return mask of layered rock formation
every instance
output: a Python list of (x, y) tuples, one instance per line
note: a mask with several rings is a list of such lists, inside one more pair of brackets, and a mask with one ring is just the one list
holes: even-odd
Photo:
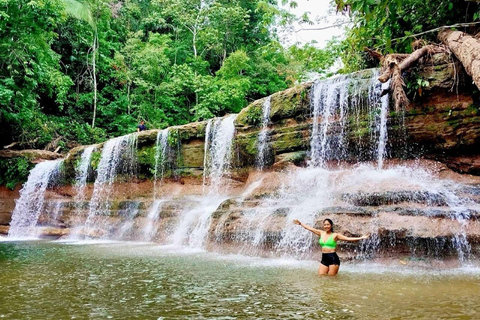
[[(403, 114), (390, 111), (386, 114), (387, 132), (382, 132), (381, 123), (380, 96), (371, 96), (380, 89), (371, 79), (375, 77), (374, 71), (369, 70), (328, 82), (303, 84), (271, 96), (267, 127), (263, 127), (262, 115), (265, 99), (253, 102), (236, 116), (232, 158), (221, 177), (219, 194), (208, 194), (214, 176), (204, 175), (206, 136), (211, 135), (206, 129), (213, 125), (206, 121), (168, 128), (168, 147), (159, 147), (159, 130), (151, 130), (135, 134), (135, 170), (118, 170), (105, 201), (105, 210), (96, 212), (92, 207), (93, 194), (99, 190), (98, 178), (105, 144), (99, 145), (92, 151), (85, 177), (88, 183), (80, 189), (73, 186), (86, 147), (75, 148), (67, 156), (62, 165), (63, 177), (47, 189), (45, 206), (36, 225), (50, 227), (40, 232), (57, 237), (71, 232), (80, 237), (99, 237), (130, 240), (149, 240), (254, 254), (309, 256), (319, 254), (314, 238), (290, 222), (294, 217), (318, 227), (325, 217), (333, 218), (339, 232), (349, 235), (373, 234), (368, 242), (343, 246), (343, 255), (357, 256), (414, 255), (440, 257), (451, 255), (466, 259), (480, 250), (480, 228), (477, 209), (480, 193), (480, 179), (470, 175), (479, 173), (480, 118), (478, 94), (472, 93), (469, 85), (454, 82), (454, 73), (459, 67), (443, 57), (436, 57), (434, 65), (426, 66), (417, 73), (429, 86), (414, 88), (417, 96)], [(17, 194), (2, 190), (1, 224), (6, 225)], [(262, 130), (266, 130), (265, 170), (256, 170), (259, 147), (258, 137)], [(321, 164), (313, 162), (313, 148), (318, 148)], [(323, 101), (319, 110), (314, 110), (315, 99)], [(335, 108), (328, 110), (328, 99), (334, 99)], [(386, 153), (378, 151), (380, 143), (386, 143)], [(124, 152), (120, 152), (116, 161), (126, 161)], [(161, 148), (162, 167), (159, 175), (159, 152)], [(386, 159), (383, 168), (379, 168), (379, 158)], [(318, 145), (312, 147), (315, 134)], [(2, 227), (0, 232), (6, 233), (8, 228)]]

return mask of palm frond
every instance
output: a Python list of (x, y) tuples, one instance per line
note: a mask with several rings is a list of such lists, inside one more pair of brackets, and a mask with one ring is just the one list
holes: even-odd
[(88, 5), (76, 0), (61, 0), (64, 4), (66, 13), (80, 20), (86, 21), (93, 29), (96, 29), (96, 25), (94, 20), (93, 15)]

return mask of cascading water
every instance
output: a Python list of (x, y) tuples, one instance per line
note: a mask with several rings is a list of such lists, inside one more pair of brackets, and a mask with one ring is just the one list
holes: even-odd
[(168, 138), (169, 134), (169, 130), (168, 128), (158, 132), (157, 136), (156, 145), (155, 161), (154, 182), (154, 201), (157, 196), (157, 180), (160, 179), (160, 183), (162, 183), (166, 169), (169, 151)]
[[(313, 120), (311, 146), (311, 153), (310, 166), (315, 167), (320, 167), (324, 166), (327, 157), (332, 157), (331, 149), (334, 142), (329, 139), (328, 131), (333, 120), (335, 109), (338, 103), (338, 97), (343, 97), (348, 96), (348, 87), (349, 79), (343, 76), (329, 80), (321, 81), (315, 83), (312, 89)], [(338, 141), (339, 146), (340, 148), (344, 141)], [(340, 110), (345, 111), (346, 107)], [(343, 114), (339, 116), (343, 118)], [(319, 122), (319, 118), (321, 118), (321, 122)]]
[(31, 171), (27, 181), (20, 192), (20, 197), (15, 206), (12, 216), (8, 237), (13, 238), (21, 238), (35, 236), (35, 227), (37, 224), (38, 219), (44, 208), (45, 192), (48, 186), (53, 183), (60, 170), (63, 159), (61, 160), (47, 161), (37, 164)]
[(225, 178), (230, 167), (232, 152), (232, 145), (235, 132), (234, 122), (237, 115), (235, 114), (222, 118), (209, 120), (206, 127), (205, 140), (204, 173), (203, 179), (204, 183), (204, 195), (195, 209), (186, 210), (181, 217), (176, 229), (170, 238), (174, 245), (181, 245), (186, 242), (189, 246), (194, 247), (202, 248), (206, 240), (211, 220), (211, 215), (226, 198), (222, 196), (220, 190), (225, 193), (226, 185)]
[[(336, 77), (315, 82), (312, 88), (311, 97), (311, 102), (313, 122), (312, 129), (310, 158), (309, 167), (324, 167), (326, 162), (330, 160), (342, 160), (348, 157), (349, 147), (345, 140), (345, 132), (349, 125), (348, 121), (361, 122), (360, 114), (366, 114), (368, 118), (371, 144), (377, 147), (373, 150), (358, 150), (366, 154), (381, 154), (382, 162), (386, 139), (386, 119), (389, 100), (388, 95), (381, 99), (382, 85), (377, 79), (379, 74), (377, 70), (373, 70), (367, 79), (355, 78), (350, 75)], [(383, 148), (380, 152), (379, 147)]]
[[(304, 256), (312, 250), (312, 235), (292, 223), (293, 219), (298, 219), (307, 224), (313, 225), (316, 216), (322, 209), (331, 205), (334, 200), (330, 186), (332, 178), (328, 171), (322, 168), (311, 168), (309, 169), (302, 169), (297, 172), (286, 173), (284, 178), (286, 182), (281, 187), (274, 195), (259, 201), (254, 208), (246, 209), (241, 218), (243, 232), (236, 235), (234, 241), (243, 247), (242, 251), (246, 253), (254, 252), (269, 243), (273, 244), (276, 253), (284, 254), (288, 256), (293, 255), (299, 257)], [(217, 240), (222, 230), (223, 221), (218, 221)]]
[[(236, 241), (246, 243), (247, 250), (268, 242), (268, 238), (276, 237), (275, 246), (276, 251), (288, 254), (302, 255), (310, 251), (312, 247), (312, 236), (291, 222), (294, 218), (311, 225), (320, 211), (333, 203), (338, 196), (335, 192), (332, 183), (336, 172), (324, 168), (327, 161), (334, 159), (339, 160), (346, 159), (349, 152), (345, 137), (349, 123), (349, 118), (361, 113), (368, 114), (380, 114), (369, 119), (370, 123), (368, 127), (374, 132), (370, 139), (381, 148), (375, 153), (379, 154), (378, 161), (383, 161), (384, 148), (386, 139), (386, 119), (388, 107), (388, 96), (384, 97), (380, 104), (381, 84), (377, 81), (378, 71), (371, 72), (368, 78), (356, 79), (350, 76), (341, 76), (330, 79), (318, 81), (312, 86), (311, 101), (313, 120), (311, 143), (311, 156), (308, 168), (300, 170), (289, 174), (287, 181), (276, 195), (260, 201), (256, 208), (248, 210), (243, 218), (249, 231), (238, 236)], [(285, 217), (283, 226), (280, 231), (270, 231), (272, 223), (279, 215)], [(217, 234), (221, 233), (221, 225), (217, 230)], [(376, 131), (380, 131), (380, 138), (377, 137)]]
[(75, 194), (74, 200), (77, 212), (84, 207), (84, 202), (86, 198), (85, 191), (86, 191), (87, 181), (91, 168), (90, 164), (93, 151), (96, 149), (96, 146), (90, 146), (85, 148), (81, 156), (80, 161), (75, 170), (75, 185), (74, 185), (76, 193)]
[(232, 145), (235, 132), (234, 122), (237, 116), (236, 113), (223, 118), (211, 119), (207, 125), (208, 134), (206, 132), (205, 149), (204, 176), (209, 182), (209, 194), (218, 194), (220, 190), (219, 189), (223, 184), (223, 179), (228, 172), (230, 166), (230, 162), (232, 154)]
[[(322, 218), (332, 218), (339, 232), (356, 236), (370, 231), (372, 237), (358, 244), (340, 244), (352, 258), (361, 259), (375, 257), (385, 249), (395, 248), (399, 252), (410, 252), (411, 256), (430, 250), (437, 256), (456, 254), (462, 262), (468, 262), (478, 249), (467, 241), (472, 234), (470, 223), (479, 212), (478, 199), (470, 200), (464, 190), (467, 186), (443, 179), (442, 168), (429, 170), (431, 163), (423, 159), (402, 161), (403, 166), (383, 160), (394, 150), (387, 150), (387, 125), (389, 102), (389, 95), (381, 96), (382, 87), (377, 80), (378, 71), (371, 71), (360, 76), (348, 75), (316, 82), (311, 88), (312, 122), (310, 160), (306, 168), (287, 163), (283, 170), (251, 171), (244, 189), (240, 191), (241, 179), (235, 183), (235, 189), (228, 181), (232, 152), (232, 141), (235, 134), (235, 115), (209, 120), (205, 129), (204, 157), (203, 196), (200, 183), (189, 183), (194, 177), (181, 176), (178, 180), (162, 180), (172, 161), (167, 129), (158, 132), (156, 143), (153, 198), (146, 201), (150, 207), (145, 211), (145, 192), (151, 195), (151, 186), (147, 180), (136, 198), (122, 196), (113, 191), (126, 186), (113, 184), (118, 174), (133, 175), (136, 142), (132, 136), (122, 137), (106, 142), (102, 151), (87, 218), (82, 233), (88, 236), (126, 240), (165, 241), (178, 246), (205, 248), (209, 232), (218, 243), (225, 243), (228, 250), (238, 249), (241, 253), (265, 255), (265, 248), (271, 255), (308, 258), (319, 253), (317, 239), (311, 233), (292, 223), (293, 218), (318, 228)], [(302, 137), (302, 145), (278, 152), (274, 144), (271, 152), (283, 166), (283, 154), (305, 154), (304, 142), (309, 122), (304, 119), (304, 113), (290, 121), (275, 123), (269, 119), (270, 98), (265, 98), (263, 106), (263, 117), (257, 144), (256, 168), (264, 168), (269, 129), (274, 127), (275, 138), (291, 132)], [(198, 158), (190, 162), (191, 153), (201, 153), (199, 137), (202, 133), (189, 134), (203, 125), (196, 124), (188, 128), (188, 134), (182, 136), (191, 144), (179, 154), (178, 163), (182, 163), (184, 155), (194, 176), (198, 171)], [(85, 189), (93, 147), (89, 147), (83, 151), (76, 173), (76, 188)], [(53, 220), (57, 220), (57, 213), (62, 210), (63, 217), (71, 218), (65, 214), (70, 206), (62, 207), (61, 202), (50, 202), (44, 211)], [(437, 216), (443, 225), (437, 236), (422, 224), (435, 222)], [(242, 125), (238, 136), (255, 138), (254, 127)], [(70, 219), (57, 224), (61, 228), (72, 224)], [(239, 144), (239, 156), (243, 156), (243, 145)], [(356, 159), (370, 162), (353, 164)], [(172, 220), (178, 218), (177, 222), (172, 231)], [(452, 223), (447, 227), (443, 227), (449, 218)], [(470, 195), (480, 195), (476, 188)], [(44, 222), (42, 214), (37, 225)], [(427, 242), (433, 244), (425, 250)], [(167, 196), (169, 205), (164, 205)]]
[(258, 152), (256, 161), (257, 165), (257, 168), (262, 169), (265, 167), (266, 163), (265, 164), (266, 158), (265, 160), (267, 148), (268, 128), (268, 124), (270, 120), (270, 114), (271, 96), (268, 96), (264, 101), (262, 109), (262, 128), (259, 134), (258, 139)]
[(136, 151), (137, 135), (127, 135), (107, 141), (103, 147), (100, 160), (97, 171), (97, 177), (94, 184), (94, 188), (89, 208), (89, 213), (84, 226), (85, 232), (94, 229), (98, 230), (102, 236), (108, 235), (109, 229), (108, 225), (97, 220), (97, 217), (108, 216), (111, 204), (110, 199), (112, 192), (113, 184), (118, 173), (126, 174), (132, 177), (135, 170), (136, 162)]
[(45, 206), (47, 207), (46, 211), (48, 212), (49, 220), (50, 222), (51, 220), (51, 224), (58, 224), (58, 219), (62, 210), (64, 204), (62, 202), (58, 201), (54, 202), (51, 202), (47, 205)]
[(116, 228), (118, 229), (115, 233), (114, 238), (120, 240), (133, 239), (132, 231), (134, 226), (134, 219), (137, 215), (139, 210), (139, 201), (130, 201), (125, 203), (123, 207), (119, 210), (118, 215), (123, 219), (120, 223), (120, 227)]
[[(312, 227), (319, 217), (331, 218), (341, 228), (340, 232), (360, 230), (357, 224), (362, 223), (362, 233), (371, 233), (370, 238), (360, 243), (355, 250), (357, 259), (374, 258), (380, 249), (393, 248), (397, 245), (395, 239), (389, 239), (377, 233), (384, 227), (387, 213), (395, 212), (394, 217), (386, 218), (396, 222), (400, 231), (407, 227), (421, 234), (425, 232), (425, 226), (421, 224), (413, 226), (407, 222), (411, 217), (428, 217), (432, 214), (450, 217), (453, 223), (437, 231), (438, 235), (429, 235), (440, 242), (426, 249), (424, 244), (417, 243), (421, 238), (414, 237), (406, 239), (406, 243), (398, 243), (413, 254), (420, 250), (436, 250), (435, 256), (449, 255), (453, 249), (461, 262), (467, 261), (470, 255), (470, 246), (467, 241), (466, 232), (471, 212), (478, 212), (480, 206), (469, 198), (469, 194), (461, 194), (466, 186), (451, 181), (437, 178), (428, 171), (417, 166), (394, 166), (380, 170), (372, 164), (360, 164), (342, 169), (330, 170), (322, 168), (302, 168), (276, 175), (276, 180), (285, 181), (267, 197), (234, 198), (234, 207), (216, 220), (215, 237), (217, 243), (229, 238), (240, 248), (240, 252), (247, 254), (264, 254), (264, 248), (272, 248), (271, 254), (309, 258), (319, 238), (291, 222), (296, 218)], [(350, 214), (358, 217), (352, 220)], [(362, 222), (362, 215), (368, 218)]]
[[(386, 143), (388, 138), (387, 125), (387, 117), (389, 105), (389, 94), (386, 94), (381, 97), (381, 107), (379, 127), (378, 132), (379, 130), (379, 139), (377, 151), (377, 165), (378, 169), (382, 169), (386, 150)], [(390, 83), (390, 80), (382, 85), (382, 89), (387, 89)]]
[(475, 207), (475, 204), (469, 199), (463, 199), (458, 195), (461, 188), (460, 184), (448, 183), (433, 191), (445, 198), (446, 203), (450, 210), (449, 216), (451, 219), (459, 224), (459, 229), (453, 233), (452, 244), (461, 262), (466, 262), (470, 258), (471, 252), (471, 247), (467, 239), (465, 229), (470, 218), (470, 208)]
[(154, 239), (157, 232), (156, 228), (156, 224), (159, 219), (159, 216), (164, 200), (154, 200), (148, 212), (148, 213), (144, 227), (142, 232), (144, 241), (151, 241)]
[(96, 147), (97, 146), (90, 146), (85, 148), (81, 156), (80, 161), (78, 165), (75, 170), (76, 174), (75, 179), (75, 187), (78, 195), (79, 194), (83, 193), (87, 180), (89, 172), (91, 159), (92, 154)]
[[(344, 195), (347, 191), (360, 192), (356, 187), (371, 189), (374, 184), (380, 192), (405, 192), (401, 189), (390, 191), (385, 188), (386, 184), (404, 185), (405, 189), (416, 188), (418, 193), (423, 195), (427, 205), (435, 207), (435, 197), (442, 197), (446, 199), (445, 205), (450, 209), (450, 217), (460, 224), (460, 229), (453, 233), (452, 243), (461, 261), (469, 255), (470, 247), (466, 238), (465, 227), (469, 211), (475, 204), (462, 197), (461, 201), (457, 193), (448, 190), (453, 190), (451, 182), (435, 178), (419, 168), (394, 167), (390, 169), (383, 169), (386, 154), (387, 132), (387, 123), (389, 95), (380, 96), (382, 92), (389, 84), (382, 85), (377, 81), (378, 71), (374, 70), (367, 79), (356, 79), (349, 76), (342, 76), (316, 82), (312, 89), (313, 122), (311, 144), (311, 157), (308, 168), (298, 170), (289, 174), (283, 186), (275, 194), (257, 201), (253, 208), (245, 208), (241, 217), (242, 232), (237, 232), (234, 241), (241, 245), (246, 253), (273, 242), (275, 251), (300, 256), (312, 249), (312, 235), (292, 223), (292, 219), (299, 219), (303, 222), (312, 225), (319, 214), (333, 204), (347, 209), (352, 206)], [(349, 147), (346, 142), (345, 136), (352, 121), (365, 123), (366, 118), (368, 131), (363, 135), (357, 146), (365, 159), (378, 161), (376, 167), (368, 165), (360, 165), (355, 169), (324, 169), (327, 161), (348, 159)], [(373, 257), (382, 245), (380, 237), (377, 233), (379, 228), (377, 215), (373, 214), (370, 219), (371, 235), (367, 241), (363, 241), (358, 252), (358, 258)], [(215, 237), (219, 242), (229, 217), (222, 217), (216, 222)], [(365, 193), (365, 202), (370, 194)], [(284, 221), (280, 228), (279, 221)]]

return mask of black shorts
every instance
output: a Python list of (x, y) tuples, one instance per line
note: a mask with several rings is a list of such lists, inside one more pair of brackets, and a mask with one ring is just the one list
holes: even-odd
[(334, 253), (322, 253), (322, 257), (321, 264), (322, 264), (328, 267), (328, 266), (333, 265), (340, 265), (340, 261), (338, 256), (336, 252), (332, 252)]

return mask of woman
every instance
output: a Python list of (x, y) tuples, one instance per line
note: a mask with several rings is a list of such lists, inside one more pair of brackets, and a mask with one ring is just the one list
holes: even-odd
[(339, 258), (335, 251), (337, 240), (352, 241), (358, 241), (363, 239), (367, 239), (370, 235), (365, 235), (361, 237), (347, 237), (343, 235), (333, 232), (333, 222), (329, 219), (324, 219), (323, 224), (324, 231), (313, 228), (300, 222), (299, 220), (295, 219), (293, 222), (298, 225), (299, 225), (315, 234), (319, 236), (319, 243), (322, 248), (322, 258), (321, 263), (318, 270), (319, 275), (326, 275), (335, 276), (338, 272), (340, 264)]

